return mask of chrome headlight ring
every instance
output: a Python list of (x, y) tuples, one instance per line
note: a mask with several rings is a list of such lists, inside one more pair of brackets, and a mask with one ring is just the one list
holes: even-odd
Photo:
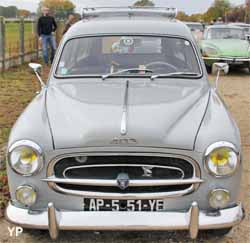
[[(207, 148), (204, 154), (204, 164), (205, 168), (209, 173), (215, 177), (219, 178), (223, 178), (231, 176), (237, 171), (240, 165), (241, 160), (240, 151), (235, 145), (229, 142), (224, 141), (220, 141), (212, 144)], [(231, 158), (230, 162), (229, 160), (224, 162), (226, 166), (227, 165), (230, 164), (229, 168), (227, 173), (224, 174), (220, 173), (214, 171), (214, 168), (211, 168), (211, 164), (215, 163), (211, 161), (211, 154), (221, 149), (224, 149), (228, 151), (233, 158)], [(223, 166), (225, 165), (221, 165), (222, 170), (223, 168)], [(215, 166), (217, 165), (212, 165)], [(231, 172), (230, 170), (231, 167)]]
[[(27, 177), (32, 176), (33, 176), (39, 173), (43, 167), (44, 163), (44, 157), (42, 149), (38, 144), (30, 140), (20, 140), (11, 145), (8, 151), (8, 163), (12, 170), (19, 175)], [(24, 150), (24, 148), (28, 149), (35, 154), (37, 161), (36, 160), (37, 165), (35, 169), (34, 169), (28, 173), (21, 172), (21, 170), (20, 170), (14, 166), (18, 163), (17, 161), (14, 165), (12, 159), (12, 153), (16, 152), (16, 150), (23, 148)], [(21, 157), (21, 156), (18, 152), (20, 153), (20, 151), (18, 151), (17, 154), (17, 156)]]

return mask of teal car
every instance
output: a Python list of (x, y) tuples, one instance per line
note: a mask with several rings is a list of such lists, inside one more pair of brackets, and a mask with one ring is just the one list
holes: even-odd
[(225, 62), (232, 66), (239, 66), (244, 68), (248, 68), (250, 73), (250, 42), (244, 29), (240, 27), (236, 26), (228, 25), (213, 25), (215, 26), (210, 26), (205, 30), (203, 38), (200, 43), (202, 55), (208, 70), (211, 70), (213, 63), (218, 62)]

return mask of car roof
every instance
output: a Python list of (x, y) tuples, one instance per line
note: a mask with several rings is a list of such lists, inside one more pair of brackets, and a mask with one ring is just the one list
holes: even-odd
[(236, 23), (230, 23), (230, 25), (244, 27), (250, 27), (250, 24), (238, 22)]
[(219, 24), (215, 25), (212, 25), (207, 27), (207, 29), (217, 29), (221, 28), (226, 29), (224, 28), (237, 29), (241, 29), (242, 31), (242, 28), (238, 26), (229, 24)]
[(199, 25), (199, 26), (203, 24), (200, 22), (183, 22), (187, 25)]
[(65, 39), (73, 38), (78, 36), (89, 35), (103, 34), (107, 35), (118, 34), (130, 34), (163, 35), (180, 36), (185, 38), (192, 39), (192, 35), (188, 27), (183, 23), (175, 19), (161, 16), (154, 17), (144, 16), (125, 16), (117, 17), (111, 16), (113, 17), (92, 17), (79, 21), (70, 28), (66, 35)]

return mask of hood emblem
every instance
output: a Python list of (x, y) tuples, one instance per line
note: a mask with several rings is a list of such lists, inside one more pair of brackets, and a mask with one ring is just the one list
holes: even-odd
[(142, 176), (145, 177), (152, 177), (152, 173), (154, 173), (152, 171), (153, 167), (148, 166), (144, 166), (143, 168), (142, 166), (143, 174)]
[(118, 145), (123, 145), (136, 144), (138, 143), (136, 139), (132, 138), (114, 138), (113, 140), (112, 138), (111, 144)]
[(118, 187), (122, 190), (124, 190), (129, 187), (129, 180), (130, 182), (128, 174), (124, 173), (120, 173), (117, 177), (117, 183)]

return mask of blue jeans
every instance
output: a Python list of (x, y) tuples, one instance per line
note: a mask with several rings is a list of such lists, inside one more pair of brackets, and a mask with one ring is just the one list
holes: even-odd
[(50, 60), (52, 64), (54, 57), (56, 49), (56, 42), (54, 36), (52, 34), (48, 35), (46, 35), (42, 34), (41, 36), (42, 40), (42, 44), (43, 56), (45, 64), (48, 64), (49, 62), (49, 47), (50, 45), (51, 52), (51, 56)]

